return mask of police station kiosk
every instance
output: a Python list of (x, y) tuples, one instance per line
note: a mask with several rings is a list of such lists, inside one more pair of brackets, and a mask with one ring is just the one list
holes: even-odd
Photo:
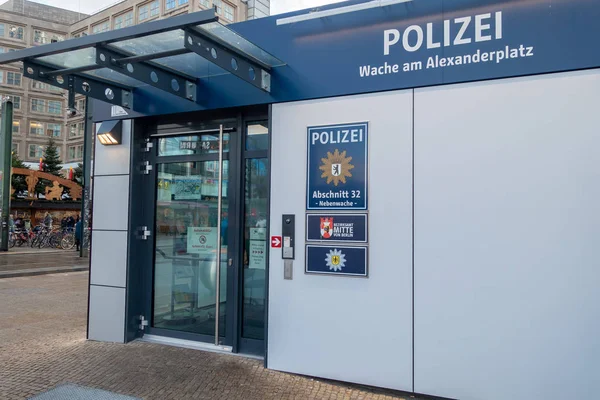
[(600, 392), (600, 4), (591, 0), (362, 0), (224, 26), (210, 10), (0, 55), (0, 63), (23, 61), (23, 75), (93, 99), (93, 212), (88, 339), (123, 343), (140, 340), (262, 357), (270, 369), (445, 398), (471, 400), (596, 399)]

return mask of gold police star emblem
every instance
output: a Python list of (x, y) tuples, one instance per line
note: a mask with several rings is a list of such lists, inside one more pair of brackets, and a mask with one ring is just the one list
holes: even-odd
[(329, 152), (327, 153), (327, 157), (321, 159), (323, 165), (318, 168), (323, 172), (321, 177), (327, 179), (327, 184), (333, 183), (337, 187), (341, 181), (344, 185), (346, 182), (346, 178), (352, 177), (352, 173), (350, 172), (354, 167), (354, 165), (350, 164), (352, 157), (346, 157), (346, 150), (340, 153), (337, 148), (333, 153)]

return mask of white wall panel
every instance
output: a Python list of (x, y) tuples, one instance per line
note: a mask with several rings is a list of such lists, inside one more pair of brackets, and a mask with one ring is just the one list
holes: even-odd
[(129, 219), (130, 164), (132, 124), (130, 120), (123, 120), (122, 145), (104, 146), (96, 138), (93, 189), (93, 209), (90, 280), (89, 333), (89, 339), (93, 340), (115, 342), (125, 342), (125, 299), (127, 280), (127, 246)]
[(93, 234), (93, 242), (91, 258), (92, 267), (90, 280), (91, 284), (121, 287), (126, 287), (127, 261), (127, 232), (117, 231), (95, 231)]
[[(129, 174), (130, 168), (131, 134), (132, 120), (123, 120), (122, 125), (122, 145), (104, 146), (97, 139), (95, 145), (95, 168), (94, 172), (95, 176), (106, 175)], [(97, 129), (101, 126), (97, 123), (96, 127)]]
[(415, 391), (464, 400), (595, 399), (600, 391), (600, 289), (600, 129), (600, 71), (592, 71), (450, 86), (417, 90), (415, 96)]
[[(271, 230), (272, 235), (281, 234), (281, 216), (285, 213), (296, 214), (296, 256), (293, 281), (284, 280), (281, 249), (270, 251), (268, 368), (403, 390), (412, 390), (412, 127), (412, 91), (406, 91), (273, 105), (272, 157)], [(370, 169), (370, 256), (369, 279), (304, 274), (304, 259), (307, 126), (356, 122), (369, 121)]]
[(89, 324), (89, 340), (124, 343), (125, 327), (125, 289), (92, 285), (90, 287)]
[(129, 206), (129, 175), (118, 175), (116, 176), (97, 176), (94, 178), (93, 209), (93, 230), (128, 230)]

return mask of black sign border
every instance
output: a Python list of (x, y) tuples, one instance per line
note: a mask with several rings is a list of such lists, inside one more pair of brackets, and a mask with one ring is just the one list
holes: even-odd
[[(316, 244), (330, 243), (335, 244), (340, 242), (343, 247), (343, 244), (356, 244), (367, 245), (369, 242), (369, 228), (368, 224), (369, 214), (366, 212), (353, 213), (349, 212), (326, 213), (320, 212), (315, 213), (307, 213), (305, 221), (305, 241), (308, 243), (318, 243)], [(351, 240), (346, 240), (342, 241), (338, 240), (325, 240), (309, 239), (308, 221), (311, 216), (313, 217), (326, 216), (349, 216), (353, 217), (356, 216), (360, 216), (364, 217), (365, 223), (365, 241)]]
[[(305, 275), (316, 275), (337, 276), (341, 276), (359, 278), (369, 278), (369, 246), (345, 246), (327, 245), (305, 244)], [(309, 247), (316, 247), (331, 248), (333, 247), (342, 249), (345, 248), (356, 248), (365, 250), (365, 275), (345, 273), (322, 272), (310, 271), (308, 269), (308, 251)]]
[[(346, 212), (357, 211), (357, 212), (366, 211), (369, 209), (369, 178), (370, 162), (369, 158), (370, 146), (370, 142), (369, 138), (370, 134), (370, 121), (366, 120), (367, 121), (363, 121), (351, 123), (337, 123), (311, 126), (307, 125), (306, 132), (307, 137), (306, 142), (307, 147), (306, 152), (306, 169), (305, 186), (306, 190), (305, 205), (305, 210), (308, 212), (312, 211), (321, 212), (326, 210), (330, 210)], [(365, 206), (361, 208), (347, 207), (316, 207), (310, 208), (310, 188), (309, 184), (310, 178), (310, 140), (309, 129), (345, 126), (349, 125), (365, 125), (366, 126), (365, 161)]]

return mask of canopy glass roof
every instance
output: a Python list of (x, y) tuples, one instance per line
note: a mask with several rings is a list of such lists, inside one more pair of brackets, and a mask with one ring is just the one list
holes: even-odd
[(132, 107), (135, 87), (150, 85), (194, 102), (197, 98), (197, 84), (203, 79), (219, 75), (232, 74), (261, 90), (270, 91), (270, 75), (273, 68), (285, 65), (282, 61), (247, 40), (230, 28), (219, 23), (213, 9), (184, 15), (116, 30), (8, 53), (0, 54), (0, 64), (22, 61), (24, 76), (69, 90), (70, 94), (79, 93), (128, 108)]

